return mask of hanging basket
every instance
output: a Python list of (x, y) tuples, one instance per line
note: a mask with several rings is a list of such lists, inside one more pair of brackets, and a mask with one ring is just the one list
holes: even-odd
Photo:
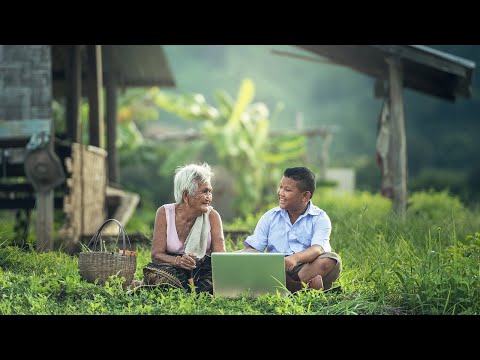
[[(90, 245), (93, 241), (92, 251), (85, 251), (80, 253), (78, 258), (79, 272), (82, 277), (89, 282), (94, 283), (98, 278), (98, 284), (103, 286), (110, 276), (117, 275), (126, 279), (123, 285), (124, 287), (130, 285), (133, 279), (136, 270), (137, 258), (136, 252), (131, 251), (131, 244), (127, 234), (120, 222), (115, 219), (107, 219), (100, 227), (90, 241), (87, 246), (90, 250)], [(107, 251), (106, 248), (102, 249), (101, 233), (105, 226), (112, 221), (118, 224), (119, 230), (119, 235), (121, 232), (123, 243), (123, 250), (118, 251)], [(127, 239), (130, 250), (126, 250), (126, 241)], [(100, 244), (100, 248), (98, 252), (98, 244)]]

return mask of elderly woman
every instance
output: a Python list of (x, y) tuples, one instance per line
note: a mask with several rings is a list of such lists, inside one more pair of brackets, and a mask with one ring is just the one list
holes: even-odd
[(174, 191), (175, 203), (165, 204), (158, 208), (155, 220), (151, 254), (151, 262), (144, 267), (144, 285), (167, 285), (199, 292), (213, 292), (210, 256), (212, 252), (226, 252), (221, 218), (218, 212), (210, 206), (212, 199), (212, 191), (211, 180), (213, 173), (209, 165), (205, 163), (200, 165), (192, 164), (177, 168), (174, 179)]

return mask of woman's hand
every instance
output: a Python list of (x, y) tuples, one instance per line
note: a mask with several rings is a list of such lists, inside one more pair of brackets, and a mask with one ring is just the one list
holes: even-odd
[(181, 268), (188, 270), (192, 270), (196, 268), (196, 259), (195, 255), (191, 254), (183, 254), (180, 258), (178, 262), (178, 266)]

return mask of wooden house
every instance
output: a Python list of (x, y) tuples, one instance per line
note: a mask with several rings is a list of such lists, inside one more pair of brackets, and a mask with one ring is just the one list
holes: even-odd
[(469, 60), (425, 46), (417, 45), (293, 45), (296, 47), (319, 56), (321, 60), (334, 64), (347, 67), (353, 70), (370, 76), (375, 79), (374, 96), (384, 98), (384, 105), (378, 120), (377, 147), (377, 156), (381, 167), (382, 179), (382, 193), (393, 200), (393, 207), (398, 214), (403, 216), (406, 210), (407, 194), (407, 159), (403, 94), (403, 89), (407, 88), (449, 101), (454, 101), (460, 97), (469, 98), (472, 94), (472, 82), (475, 63)]
[[(2, 171), (0, 179), (0, 209), (9, 209), (17, 211), (17, 221), (28, 224), (31, 211), (36, 209), (36, 249), (41, 250), (53, 250), (53, 219), (54, 209), (63, 209), (67, 220), (62, 229), (63, 246), (66, 251), (74, 251), (81, 236), (92, 235), (108, 215), (107, 202), (117, 201), (118, 207), (129, 203), (135, 207), (138, 200), (136, 194), (122, 192), (116, 185), (119, 177), (118, 162), (115, 149), (117, 97), (119, 90), (129, 87), (145, 87), (149, 86), (174, 87), (175, 83), (162, 47), (158, 45), (0, 45), (0, 163)], [(52, 99), (57, 99), (65, 104), (64, 133), (56, 133), (53, 125), (52, 114)], [(80, 105), (82, 97), (88, 99), (89, 110), (88, 123), (89, 132), (87, 145), (82, 142), (80, 123)], [(125, 215), (132, 207), (126, 206), (120, 213)]]

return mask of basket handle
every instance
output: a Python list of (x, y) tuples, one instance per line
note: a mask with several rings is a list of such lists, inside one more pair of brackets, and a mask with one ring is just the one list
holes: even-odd
[(95, 250), (97, 246), (98, 241), (101, 236), (102, 231), (108, 223), (113, 221), (117, 224), (119, 228), (119, 233), (120, 231), (122, 235), (123, 247), (124, 252), (126, 249), (126, 240), (127, 238), (130, 250), (132, 249), (131, 247), (131, 243), (127, 234), (123, 226), (118, 220), (111, 218), (112, 219), (107, 219), (99, 228), (92, 238), (89, 242), (87, 246), (90, 247), (90, 245), (94, 240), (93, 249), (94, 250)]

